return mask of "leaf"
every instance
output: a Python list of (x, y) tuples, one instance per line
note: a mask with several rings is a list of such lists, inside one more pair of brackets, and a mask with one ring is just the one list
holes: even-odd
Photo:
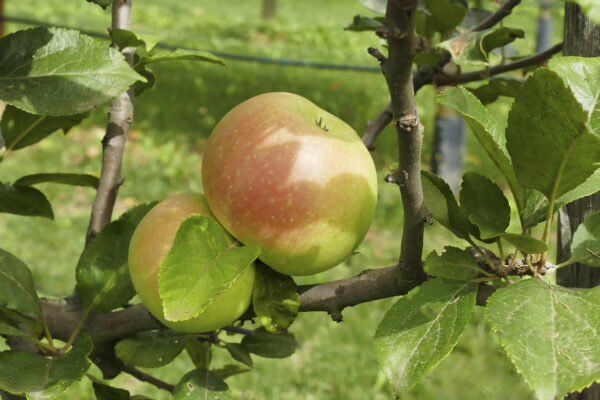
[(54, 117), (37, 115), (26, 112), (11, 105), (7, 105), (2, 116), (0, 123), (0, 129), (4, 138), (7, 150), (17, 150), (35, 144), (56, 131), (62, 130), (65, 135), (70, 129), (81, 123), (82, 120), (87, 117), (87, 114), (79, 114)]
[(502, 47), (514, 41), (515, 39), (524, 37), (524, 30), (505, 27), (499, 28), (494, 28), (482, 31), (469, 31), (461, 35), (440, 43), (438, 46), (448, 51), (452, 57), (453, 61), (460, 66), (488, 66), (490, 61), (489, 55), (492, 50), (496, 48)]
[(215, 376), (220, 379), (224, 380), (231, 376), (251, 371), (251, 369), (238, 365), (232, 364), (228, 364), (223, 367), (216, 369), (212, 371)]
[(527, 279), (499, 290), (487, 300), (487, 316), (504, 349), (513, 363), (540, 400), (562, 399), (566, 393), (579, 391), (600, 379), (600, 291), (600, 287), (587, 290), (574, 290), (551, 285), (539, 279)]
[(0, 182), (0, 213), (7, 213), (25, 216), (38, 216), (53, 219), (54, 217), (51, 205), (43, 193), (34, 188), (25, 186), (16, 186), (6, 185)]
[(538, 190), (552, 201), (583, 183), (598, 167), (597, 162), (600, 158), (600, 137), (591, 133), (587, 127), (588, 115), (559, 76), (554, 72), (545, 68), (541, 68), (532, 74), (526, 82), (523, 89), (515, 101), (509, 114), (508, 125), (506, 132), (508, 149), (520, 184), (524, 187)]
[(261, 357), (270, 358), (286, 358), (293, 354), (297, 345), (294, 335), (290, 333), (282, 334), (274, 334), (267, 331), (262, 327), (254, 331), (254, 335), (247, 335), (242, 339), (241, 344), (247, 348), (250, 353), (255, 354)]
[(140, 34), (131, 30), (112, 28), (109, 32), (114, 43), (121, 49), (128, 47), (136, 47), (143, 46), (143, 49), (147, 52), (151, 51), (158, 43), (160, 41), (160, 37), (154, 35)]
[(185, 220), (179, 227), (172, 247), (163, 260), (159, 268), (159, 293), (162, 300), (165, 318), (170, 321), (181, 321), (193, 318), (205, 310), (207, 306), (213, 302), (217, 296), (226, 291), (234, 284), (253, 263), (260, 251), (258, 247), (252, 246), (239, 246), (231, 244), (220, 224), (211, 218), (201, 215), (193, 215)]
[(115, 346), (115, 353), (117, 357), (126, 363), (142, 367), (153, 368), (168, 364), (176, 358), (184, 348), (186, 344), (185, 337), (178, 333), (167, 331), (156, 331), (154, 332), (142, 332), (130, 337), (120, 340)]
[(119, 388), (112, 387), (99, 381), (94, 380), (92, 384), (96, 400), (130, 400), (130, 394), (127, 390)]
[(31, 336), (20, 329), (17, 323), (13, 320), (5, 313), (3, 309), (4, 305), (0, 305), (0, 335), (7, 335), (25, 337)]
[(475, 306), (477, 283), (449, 281), (438, 278), (426, 282), (399, 299), (386, 314), (377, 329), (374, 340), (375, 350), (378, 361), (397, 394), (404, 394), (431, 372), (435, 366), (449, 354), (466, 328)]
[(478, 226), (481, 239), (487, 239), (495, 237), (504, 232), (510, 223), (510, 207), (508, 201), (499, 187), (487, 178), (481, 175), (474, 173), (464, 173), (460, 194), (461, 208), (468, 217), (471, 222)]
[(515, 198), (516, 203), (519, 210), (523, 208), (525, 200), (524, 197), (524, 191), (518, 183), (514, 170), (505, 147), (504, 137), (499, 128), (497, 122), (492, 115), (473, 94), (463, 87), (458, 87), (447, 90), (436, 97), (437, 102), (456, 111), (463, 116), (475, 136), (493, 162), (504, 176)]
[(198, 368), (185, 374), (175, 388), (173, 395), (173, 400), (189, 399), (219, 400), (232, 399), (227, 384), (205, 368)]
[(499, 77), (492, 79), (488, 82), (476, 88), (469, 88), (467, 89), (479, 99), (483, 105), (491, 103), (497, 100), (501, 96), (512, 97), (512, 98), (516, 97), (524, 84), (519, 80)]
[[(526, 205), (523, 211), (524, 230), (532, 227), (545, 220), (547, 216), (547, 210), (548, 200), (540, 192), (533, 190), (527, 190), (526, 199)], [(600, 169), (596, 169), (592, 175), (583, 183), (561, 196), (555, 201), (554, 213), (567, 204), (573, 201), (590, 195), (600, 191)]]
[(440, 256), (433, 250), (427, 257), (424, 264), (424, 269), (427, 274), (437, 277), (455, 280), (470, 280), (476, 278), (482, 270), (477, 261), (470, 251), (446, 245), (444, 253)]
[(294, 281), (290, 276), (279, 273), (273, 270), (262, 263), (257, 263), (255, 279), (253, 290), (253, 308), (262, 325), (269, 331), (273, 333), (278, 333), (285, 332), (293, 322), (297, 316), (300, 304), (300, 300), (296, 285)]
[(359, 15), (355, 15), (351, 24), (344, 28), (343, 30), (360, 32), (365, 31), (375, 31), (378, 27), (382, 25), (382, 23), (376, 19)]
[(24, 262), (12, 254), (0, 248), (0, 302), (4, 304), (7, 308), (16, 310), (23, 313), (31, 313), (42, 319), (43, 315), (39, 298), (35, 289), (32, 275), (29, 269)]
[(424, 195), (424, 204), (429, 213), (441, 224), (451, 231), (457, 236), (461, 238), (467, 239), (473, 226), (461, 211), (448, 184), (441, 178), (427, 171), (422, 171), (422, 184)]
[(577, 228), (573, 236), (571, 244), (571, 260), (583, 258), (583, 259), (580, 263), (595, 267), (600, 267), (600, 212), (596, 212), (585, 219)]
[(34, 185), (40, 183), (48, 183), (46, 182), (56, 183), (79, 186), (85, 186), (97, 188), (100, 180), (95, 176), (87, 174), (65, 173), (38, 173), (40, 174), (35, 174), (24, 176), (15, 181), (13, 185), (26, 186)]
[(195, 335), (188, 335), (185, 344), (185, 348), (190, 358), (193, 363), (197, 368), (201, 367), (208, 368), (210, 364), (212, 357), (211, 343)]
[(502, 238), (514, 246), (519, 250), (525, 253), (530, 254), (539, 254), (548, 251), (548, 247), (546, 243), (530, 236), (518, 234), (508, 233), (503, 233), (501, 236)]
[(63, 392), (72, 384), (83, 376), (90, 366), (88, 356), (92, 349), (92, 341), (87, 334), (82, 334), (69, 352), (62, 356), (52, 359), (22, 350), (15, 350), (0, 352), (0, 389), (13, 394), (22, 395), (27, 394), (27, 399), (51, 399)]
[(416, 53), (413, 58), (413, 62), (420, 66), (436, 66), (441, 59), (442, 55), (442, 52), (435, 50), (431, 51), (423, 51)]
[(236, 360), (246, 365), (252, 369), (253, 363), (250, 354), (249, 350), (243, 344), (235, 343), (225, 343), (226, 347), (230, 355)]
[(386, 11), (387, 4), (387, 0), (359, 0), (361, 4), (372, 11), (381, 15), (385, 15)]
[(549, 62), (549, 68), (554, 71), (566, 81), (574, 96), (588, 114), (591, 130), (595, 133), (600, 135), (600, 59), (596, 58), (576, 57), (564, 57), (552, 58)]
[(135, 295), (135, 291), (131, 282), (128, 267), (128, 255), (129, 243), (135, 229), (145, 215), (157, 202), (136, 206), (124, 214), (116, 221), (110, 223), (84, 248), (76, 268), (76, 274), (77, 290), (84, 310), (93, 309), (99, 311), (107, 312), (123, 305)]
[(154, 52), (142, 57), (140, 61), (136, 66), (141, 65), (145, 65), (158, 62), (167, 61), (177, 61), (186, 60), (207, 62), (217, 64), (222, 66), (226, 66), (225, 62), (220, 58), (211, 53), (206, 51), (182, 49), (178, 49), (170, 52), (159, 51), (161, 52)]
[(141, 64), (134, 67), (134, 68), (138, 73), (146, 78), (146, 82), (138, 81), (134, 84), (134, 89), (136, 97), (137, 96), (141, 95), (144, 91), (148, 89), (152, 89), (155, 85), (156, 81), (156, 75), (153, 70), (152, 70), (145, 65)]
[(426, 32), (426, 36), (431, 37), (434, 32), (439, 32), (443, 34), (450, 32), (460, 24), (466, 14), (467, 8), (462, 1), (448, 0), (424, 0), (423, 4), (428, 12), (426, 13), (422, 12), (424, 28)]
[(89, 2), (94, 3), (105, 9), (112, 4), (112, 0), (86, 0)]
[(124, 57), (118, 50), (77, 31), (60, 28), (39, 27), (13, 33), (0, 40), (0, 52), (3, 56), (3, 61), (0, 65), (0, 99), (29, 113), (54, 116), (78, 114), (88, 111), (120, 95), (136, 80), (146, 80), (130, 68)]

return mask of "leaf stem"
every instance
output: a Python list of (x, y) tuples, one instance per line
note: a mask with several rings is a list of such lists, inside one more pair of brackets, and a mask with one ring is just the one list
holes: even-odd
[(581, 258), (572, 259), (568, 260), (556, 265), (555, 268), (555, 269), (559, 269), (566, 266), (576, 263), (578, 263), (585, 260), (585, 257), (579, 257)]
[(71, 347), (78, 336), (91, 309), (91, 307), (84, 312), (84, 313), (81, 317), (76, 326), (73, 332), (63, 348), (60, 349), (61, 352), (64, 353)]
[(498, 236), (497, 239), (497, 244), (499, 252), (499, 254), (502, 264), (506, 263), (505, 262), (504, 252), (500, 236)]
[(4, 158), (5, 154), (6, 154), (10, 151), (17, 145), (18, 145), (21, 140), (46, 118), (46, 116), (41, 116), (37, 119), (15, 138), (10, 145), (11, 146), (6, 146), (4, 151), (0, 153), (0, 163)]
[(469, 237), (467, 240), (482, 256), (486, 262), (490, 267), (493, 271), (497, 271), (497, 269), (495, 265), (494, 265), (492, 261), (484, 251)]
[(52, 347), (54, 347), (53, 343), (53, 339), (51, 333), (45, 320), (46, 319), (42, 319), (42, 323), (45, 335), (49, 343)]

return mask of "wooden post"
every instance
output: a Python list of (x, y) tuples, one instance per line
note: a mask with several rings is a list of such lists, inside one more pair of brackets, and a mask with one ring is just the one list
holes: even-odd
[[(564, 55), (591, 57), (600, 56), (600, 27), (592, 23), (575, 3), (565, 3), (564, 30)], [(559, 212), (559, 224), (557, 258), (559, 263), (570, 258), (570, 246), (573, 234), (578, 225), (589, 215), (600, 210), (600, 192), (569, 204)], [(576, 264), (559, 270), (557, 274), (558, 283), (568, 287), (589, 288), (600, 285), (600, 270), (580, 264)], [(564, 398), (570, 400), (600, 400), (600, 384), (596, 383), (579, 393), (572, 393)]]

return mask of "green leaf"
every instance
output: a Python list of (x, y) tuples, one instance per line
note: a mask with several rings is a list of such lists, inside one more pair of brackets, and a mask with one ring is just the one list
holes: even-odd
[(587, 126), (588, 114), (578, 102), (564, 82), (556, 73), (545, 68), (540, 68), (527, 80), (522, 91), (516, 99), (509, 114), (507, 132), (507, 146), (520, 184), (524, 187), (538, 190), (552, 201), (583, 183), (598, 167), (597, 162), (600, 158), (600, 137), (590, 132)]
[(143, 46), (143, 49), (147, 52), (151, 51), (157, 44), (160, 40), (160, 37), (153, 35), (144, 34), (140, 34), (131, 30), (112, 28), (110, 30), (110, 34), (113, 41), (118, 47), (122, 49), (128, 47), (138, 47)]
[(249, 350), (243, 344), (235, 343), (226, 343), (226, 347), (230, 355), (236, 360), (246, 365), (252, 369), (253, 363), (250, 354)]
[(7, 335), (25, 337), (31, 336), (31, 335), (21, 330), (16, 322), (11, 318), (10, 318), (8, 314), (4, 312), (4, 306), (0, 304), (0, 335)]
[(294, 335), (290, 333), (282, 334), (272, 334), (261, 327), (255, 331), (253, 335), (247, 335), (242, 339), (241, 344), (247, 348), (250, 353), (255, 354), (261, 357), (270, 358), (286, 358), (293, 354), (297, 345)]
[(382, 25), (382, 23), (376, 19), (359, 15), (353, 17), (353, 22), (343, 30), (360, 32), (365, 31), (375, 31), (378, 27)]
[(571, 259), (573, 260), (582, 258), (581, 264), (584, 264), (595, 267), (600, 267), (600, 212), (596, 212), (585, 219), (577, 228), (573, 236), (571, 244)]
[(461, 66), (485, 66), (490, 64), (489, 54), (493, 49), (505, 46), (518, 38), (524, 38), (524, 30), (505, 27), (500, 27), (477, 32), (469, 31), (461, 35), (440, 43), (438, 46), (448, 51), (451, 55), (454, 62)]
[[(532, 227), (545, 220), (547, 216), (547, 210), (548, 200), (539, 191), (528, 189), (526, 192), (526, 200), (522, 218), (524, 222), (524, 230)], [(554, 213), (567, 204), (573, 201), (590, 195), (600, 191), (600, 169), (596, 169), (596, 171), (583, 183), (556, 199), (554, 209)]]
[(491, 103), (497, 100), (501, 96), (512, 97), (512, 98), (516, 97), (524, 84), (519, 80), (499, 77), (497, 78), (490, 79), (490, 81), (476, 88), (468, 88), (468, 90), (478, 98), (483, 105)]
[(115, 346), (115, 353), (117, 357), (126, 363), (142, 367), (153, 368), (168, 364), (176, 358), (182, 351), (186, 344), (185, 337), (178, 333), (169, 331), (155, 331), (153, 332), (142, 332), (130, 337), (120, 340)]
[(173, 400), (190, 399), (219, 400), (232, 399), (227, 384), (205, 368), (198, 368), (185, 374), (175, 388), (173, 395)]
[(262, 263), (258, 263), (256, 267), (255, 283), (253, 289), (253, 308), (262, 325), (269, 331), (275, 333), (280, 333), (286, 331), (293, 322), (297, 316), (300, 304), (300, 300), (296, 284), (290, 276), (278, 273)]
[(56, 131), (61, 130), (66, 134), (73, 127), (79, 124), (83, 119), (87, 117), (87, 114), (79, 114), (55, 117), (37, 115), (26, 112), (10, 105), (7, 105), (0, 122), (0, 129), (4, 138), (6, 147), (8, 151), (14, 151), (35, 144)]
[(145, 65), (141, 64), (134, 67), (135, 71), (146, 78), (146, 82), (138, 81), (134, 84), (134, 89), (136, 97), (137, 96), (141, 95), (144, 91), (148, 89), (152, 89), (155, 85), (156, 81), (156, 75), (153, 70), (152, 70)]
[(54, 217), (51, 205), (43, 193), (34, 188), (25, 186), (16, 186), (6, 185), (0, 182), (0, 213), (7, 213), (26, 216), (38, 216), (53, 219)]
[(600, 135), (600, 59), (596, 57), (591, 58), (583, 57), (575, 57), (571, 56), (554, 58), (549, 61), (549, 68), (561, 76), (567, 83), (577, 100), (588, 114), (591, 130), (595, 133)]
[(93, 309), (99, 311), (107, 312), (123, 305), (135, 295), (135, 291), (131, 282), (128, 267), (128, 251), (130, 239), (139, 222), (157, 202), (136, 206), (124, 214), (116, 221), (110, 223), (84, 248), (76, 268), (77, 290), (84, 310)]
[(118, 50), (77, 31), (60, 28), (39, 27), (15, 32), (0, 40), (0, 54), (3, 54), (3, 62), (0, 66), (0, 99), (25, 111), (36, 114), (55, 116), (76, 114), (86, 112), (120, 95), (136, 80), (146, 80), (130, 68), (124, 57)]
[(181, 321), (193, 318), (205, 310), (207, 306), (213, 302), (218, 295), (228, 290), (243, 274), (252, 264), (260, 252), (260, 248), (253, 246), (240, 246), (236, 243), (231, 244), (224, 230), (219, 223), (209, 217), (198, 215), (193, 215), (185, 220), (179, 227), (172, 247), (163, 260), (159, 268), (159, 293), (163, 303), (165, 319), (172, 321)]
[(218, 65), (225, 66), (225, 62), (220, 58), (211, 53), (206, 51), (182, 49), (178, 49), (170, 52), (160, 51), (153, 52), (142, 57), (138, 65), (145, 65), (157, 62), (168, 61), (178, 61), (185, 60), (206, 62), (213, 63)]
[(438, 278), (426, 282), (414, 289), (396, 302), (386, 314), (377, 329), (374, 340), (375, 350), (378, 361), (398, 395), (404, 394), (429, 374), (437, 364), (450, 353), (463, 333), (472, 315), (475, 305), (477, 283), (449, 281)]
[(422, 13), (424, 29), (426, 32), (426, 36), (430, 37), (435, 32), (439, 32), (443, 34), (450, 32), (459, 25), (465, 16), (467, 9), (461, 1), (449, 0), (424, 0), (423, 4), (428, 12), (426, 13)]
[(30, 336), (39, 336), (43, 331), (43, 327), (41, 322), (38, 317), (25, 315), (18, 311), (3, 307), (0, 308), (0, 313), (4, 314), (7, 318), (19, 324), (20, 329), (30, 333), (29, 337)]
[(461, 211), (451, 190), (447, 183), (441, 178), (427, 171), (422, 171), (422, 184), (424, 195), (424, 203), (426, 208), (433, 217), (441, 224), (451, 231), (457, 236), (461, 238), (467, 239), (473, 226)]
[(251, 371), (251, 369), (238, 365), (232, 364), (228, 364), (223, 367), (216, 369), (212, 371), (215, 376), (220, 379), (224, 380), (231, 376), (232, 376)]
[(507, 152), (505, 149), (505, 140), (503, 135), (498, 126), (497, 122), (492, 115), (473, 94), (463, 87), (458, 87), (447, 90), (437, 96), (436, 100), (441, 104), (455, 110), (462, 115), (473, 133), (488, 155), (500, 171), (504, 176), (514, 196), (518, 209), (521, 210), (524, 206), (524, 191), (518, 183), (516, 176)]
[(89, 2), (94, 3), (105, 9), (112, 4), (112, 0), (86, 0)]
[(445, 251), (440, 257), (434, 249), (427, 257), (424, 264), (424, 269), (427, 274), (437, 277), (455, 280), (470, 280), (476, 278), (481, 270), (476, 259), (470, 251), (450, 246), (446, 246)]
[(569, 392), (582, 390), (593, 382), (600, 380), (600, 324), (600, 287), (588, 290), (573, 290), (551, 285), (539, 279), (527, 279), (499, 290), (487, 300), (487, 315), (492, 327), (499, 337), (500, 343), (513, 363), (540, 400), (562, 399)]
[(48, 358), (22, 350), (15, 350), (0, 352), (0, 389), (16, 395), (27, 395), (27, 399), (51, 399), (63, 392), (72, 384), (83, 376), (90, 366), (88, 356), (92, 349), (92, 341), (87, 334), (83, 334), (77, 341), (69, 352), (59, 358)]
[(96, 400), (130, 400), (130, 394), (127, 390), (119, 388), (112, 387), (99, 381), (94, 380), (92, 384)]
[(499, 187), (487, 178), (481, 175), (470, 172), (464, 174), (460, 192), (461, 208), (468, 217), (471, 222), (478, 226), (481, 239), (487, 239), (495, 237), (504, 232), (510, 223), (510, 207), (508, 201)]
[(422, 51), (416, 54), (413, 58), (413, 62), (420, 66), (436, 66), (440, 60), (442, 56), (442, 52), (436, 50), (431, 51)]
[(212, 357), (211, 343), (196, 335), (188, 335), (185, 344), (185, 348), (190, 358), (193, 363), (197, 368), (201, 367), (208, 368), (210, 364)]
[(4, 304), (7, 308), (16, 310), (23, 313), (30, 313), (35, 315), (41, 319), (43, 315), (40, 301), (35, 289), (32, 274), (24, 262), (12, 254), (0, 248), (0, 302)]
[(548, 251), (548, 247), (546, 243), (530, 236), (520, 234), (506, 233), (501, 234), (501, 238), (505, 240), (514, 246), (519, 250), (525, 253), (530, 254), (539, 254)]
[(97, 188), (100, 180), (95, 176), (87, 174), (65, 173), (38, 173), (40, 174), (35, 174), (24, 176), (15, 181), (13, 185), (29, 186), (41, 183), (56, 183), (79, 186), (85, 186)]
[(381, 15), (385, 15), (386, 11), (387, 4), (387, 0), (359, 0), (361, 4), (372, 11)]

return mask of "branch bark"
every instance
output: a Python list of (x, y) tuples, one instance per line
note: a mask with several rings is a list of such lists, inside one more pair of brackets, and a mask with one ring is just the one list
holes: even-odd
[(420, 122), (415, 99), (412, 74), (412, 67), (415, 43), (414, 32), (417, 12), (418, 0), (391, 0), (387, 2), (386, 22), (377, 29), (378, 35), (387, 40), (389, 49), (388, 59), (381, 63), (383, 74), (386, 79), (391, 98), (391, 108), (398, 139), (399, 169), (396, 178), (401, 192), (404, 214), (404, 218), (399, 265), (403, 276), (410, 281), (423, 281), (424, 275), (421, 263), (422, 255), (424, 223), (427, 219), (423, 201), (420, 170), (423, 127)]
[(511, 13), (514, 7), (521, 3), (521, 0), (509, 0), (504, 4), (495, 12), (487, 18), (477, 25), (470, 30), (474, 32), (485, 30), (491, 28), (501, 21)]
[[(102, 141), (103, 149), (103, 157), (101, 175), (96, 197), (92, 207), (90, 221), (86, 237), (86, 243), (96, 236), (106, 224), (110, 222), (118, 190), (122, 182), (121, 177), (122, 161), (129, 130), (133, 117), (133, 88), (130, 88), (127, 92), (118, 97), (111, 105), (106, 133)], [(113, 0), (112, 28), (131, 29), (131, 6), (132, 0)], [(130, 65), (133, 65), (134, 48), (121, 49)]]

